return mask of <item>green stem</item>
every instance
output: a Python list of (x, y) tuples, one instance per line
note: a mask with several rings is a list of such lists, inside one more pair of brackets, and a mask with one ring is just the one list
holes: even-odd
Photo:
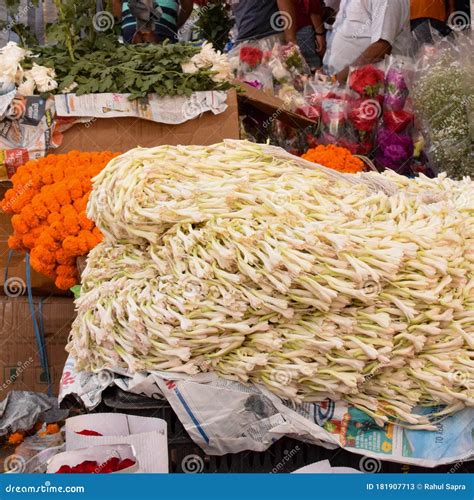
[(72, 62), (76, 61), (74, 53), (73, 38), (67, 22), (66, 16), (65, 14), (60, 0), (54, 0), (55, 5), (57, 9), (60, 20), (63, 25), (65, 34), (66, 44), (67, 49)]

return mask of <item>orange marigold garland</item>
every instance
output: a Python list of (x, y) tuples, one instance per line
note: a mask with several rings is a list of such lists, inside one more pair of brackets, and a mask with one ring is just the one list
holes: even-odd
[(86, 216), (86, 207), (92, 187), (91, 179), (98, 174), (117, 153), (106, 152), (88, 153), (74, 151), (64, 155), (52, 155), (36, 160), (32, 160), (20, 167), (12, 178), (13, 188), (8, 191), (0, 204), (0, 208), (5, 212), (14, 214), (12, 218), (14, 233), (8, 240), (9, 247), (18, 250), (30, 251), (31, 266), (37, 271), (55, 280), (56, 287), (66, 290), (79, 283), (76, 265), (76, 257), (85, 255), (103, 239), (101, 233)]
[(343, 173), (358, 173), (364, 171), (365, 165), (363, 161), (352, 154), (348, 149), (333, 145), (320, 145), (315, 148), (308, 150), (302, 157), (302, 158)]

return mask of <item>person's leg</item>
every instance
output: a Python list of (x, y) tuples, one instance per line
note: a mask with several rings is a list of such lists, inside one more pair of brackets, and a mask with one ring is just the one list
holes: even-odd
[(423, 45), (427, 45), (433, 44), (433, 37), (431, 25), (429, 18), (420, 18), (415, 20), (411, 21), (411, 28), (413, 35), (413, 46), (415, 55)]
[(300, 49), (311, 70), (313, 71), (321, 67), (321, 60), (316, 51), (316, 47), (315, 32), (313, 26), (307, 26), (297, 31), (297, 42)]
[(436, 30), (439, 34), (445, 37), (451, 35), (452, 31), (447, 24), (443, 22), (436, 19), (429, 19), (432, 28)]
[(411, 29), (413, 33), (415, 41), (415, 54), (423, 44), (433, 44), (437, 35), (445, 37), (452, 35), (452, 30), (444, 23), (438, 20), (429, 18), (422, 18), (411, 21)]

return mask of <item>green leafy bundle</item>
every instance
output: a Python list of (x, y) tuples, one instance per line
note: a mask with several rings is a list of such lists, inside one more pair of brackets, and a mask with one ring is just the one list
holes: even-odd
[(201, 7), (198, 12), (198, 19), (196, 23), (198, 30), (199, 37), (208, 41), (213, 45), (216, 50), (223, 51), (229, 39), (229, 34), (234, 24), (234, 22), (230, 15), (230, 8), (226, 1), (222, 0), (210, 0), (207, 4)]
[[(215, 73), (204, 68), (194, 73), (184, 73), (181, 65), (187, 62), (201, 50), (190, 44), (162, 44), (124, 45), (119, 43), (117, 35), (118, 25), (113, 22), (110, 1), (106, 2), (106, 10), (97, 14), (95, 0), (54, 0), (58, 16), (57, 21), (47, 27), (46, 34), (48, 46), (40, 46), (26, 27), (16, 22), (12, 23), (10, 27), (20, 38), (21, 44), (29, 49), (34, 55), (22, 65), (25, 70), (30, 69), (34, 63), (54, 69), (56, 74), (55, 78), (59, 85), (55, 92), (60, 92), (71, 89), (78, 95), (93, 93), (130, 93), (130, 99), (140, 98), (149, 93), (155, 93), (161, 96), (189, 95), (196, 91), (223, 90), (230, 88), (230, 84), (223, 82), (217, 82), (212, 78)], [(14, 20), (19, 18), (19, 0), (8, 0), (7, 5), (9, 14)], [(33, 0), (32, 5), (39, 6), (39, 0)], [(105, 23), (101, 24), (98, 16), (102, 16)]]
[(68, 52), (59, 46), (47, 47), (37, 47), (33, 49), (35, 56), (31, 61), (55, 69), (59, 86), (56, 92), (60, 92), (76, 82), (75, 93), (79, 95), (104, 92), (121, 93), (130, 93), (130, 99), (140, 98), (149, 93), (155, 93), (161, 96), (189, 95), (196, 91), (219, 90), (226, 90), (231, 87), (228, 82), (218, 83), (212, 80), (213, 71), (203, 70), (193, 74), (183, 73), (181, 66), (201, 50), (193, 45), (182, 43), (174, 44), (165, 43), (158, 45), (125, 45), (119, 44), (111, 50), (98, 50), (89, 53), (78, 51), (74, 62), (69, 56)]

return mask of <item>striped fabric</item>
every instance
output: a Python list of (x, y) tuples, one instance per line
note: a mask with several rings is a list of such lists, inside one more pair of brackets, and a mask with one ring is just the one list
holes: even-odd
[(45, 29), (47, 24), (52, 22), (56, 19), (57, 15), (56, 9), (54, 5), (54, 0), (44, 0), (40, 1), (38, 7), (34, 7), (29, 0), (21, 0), (17, 13), (13, 18), (7, 15), (6, 3), (0, 1), (0, 22), (7, 22), (7, 28), (0, 30), (0, 47), (5, 45), (9, 41), (18, 41), (11, 28), (15, 23), (20, 23), (28, 26), (42, 44), (46, 42), (45, 37)]
[[(179, 6), (178, 0), (155, 0), (155, 5), (161, 7), (163, 14), (156, 26), (156, 33), (159, 40), (169, 39), (173, 41), (177, 40), (177, 21)], [(122, 33), (125, 41), (130, 43), (136, 30), (136, 21), (130, 11), (128, 2), (124, 1), (122, 4)]]

